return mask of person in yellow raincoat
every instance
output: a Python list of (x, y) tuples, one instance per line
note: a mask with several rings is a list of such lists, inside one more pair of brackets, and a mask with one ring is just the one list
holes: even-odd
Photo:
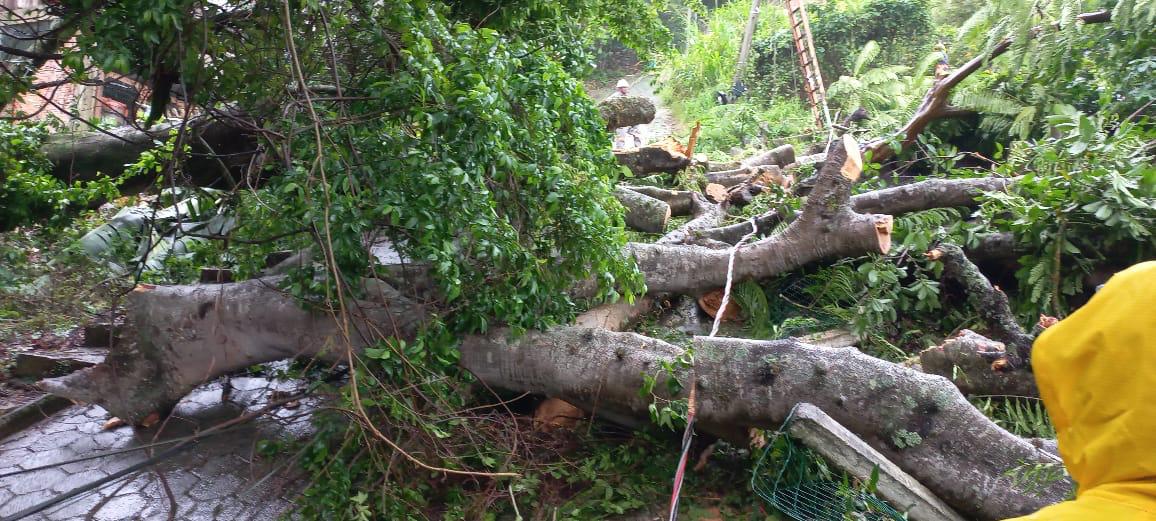
[(1040, 394), (1055, 427), (1060, 454), (1070, 474), (1078, 486), (1075, 499), (1050, 506), (1016, 521), (1133, 521), (1156, 520), (1156, 261), (1138, 264), (1114, 275), (1091, 300), (1071, 315), (1043, 332), (1034, 343), (1031, 359)]

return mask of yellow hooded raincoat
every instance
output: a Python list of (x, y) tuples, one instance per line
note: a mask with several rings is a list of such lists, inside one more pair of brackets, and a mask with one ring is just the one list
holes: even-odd
[(1033, 347), (1032, 364), (1042, 398), (1056, 429), (1060, 453), (1070, 474), (1078, 484), (1076, 499), (1048, 507), (1017, 521), (1156, 521), (1156, 262), (1144, 262), (1117, 274), (1083, 307), (1039, 336)]

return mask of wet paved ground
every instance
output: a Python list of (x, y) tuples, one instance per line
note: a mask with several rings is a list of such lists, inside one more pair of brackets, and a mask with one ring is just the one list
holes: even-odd
[[(148, 470), (137, 472), (62, 502), (24, 520), (117, 520), (142, 519), (213, 520), (272, 520), (292, 510), (292, 501), (303, 482), (289, 463), (293, 458), (284, 454), (268, 458), (257, 455), (258, 440), (301, 439), (313, 434), (309, 417), (316, 404), (307, 402), (294, 409), (278, 409), (270, 414), (203, 439)], [(263, 406), (281, 393), (295, 392), (300, 384), (257, 378), (234, 378), (231, 399), (222, 403), (220, 383), (203, 386), (184, 399), (164, 425), (140, 430), (125, 426), (106, 431), (101, 428), (110, 416), (98, 406), (73, 406), (21, 432), (0, 441), (0, 518), (5, 519), (33, 506), (106, 477), (163, 452), (176, 443), (163, 444), (150, 449), (127, 450), (180, 439)], [(82, 461), (75, 460), (92, 456), (104, 456)]]

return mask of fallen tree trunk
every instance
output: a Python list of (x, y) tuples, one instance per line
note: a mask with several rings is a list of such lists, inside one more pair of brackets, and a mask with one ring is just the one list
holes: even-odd
[(659, 233), (663, 232), (672, 213), (671, 207), (663, 201), (623, 187), (617, 187), (614, 192), (615, 197), (625, 208), (625, 223), (629, 228), (648, 233)]
[[(832, 349), (812, 347), (793, 340), (767, 341), (698, 337), (694, 339), (695, 366), (675, 374), (686, 390), (693, 379), (697, 387), (698, 426), (705, 431), (734, 436), (734, 426), (778, 427), (794, 404), (805, 401), (813, 403), (909, 473), (966, 516), (983, 520), (1003, 519), (1024, 514), (1062, 499), (1072, 486), (1067, 480), (1046, 484), (1040, 491), (1021, 490), (1006, 472), (1033, 463), (1056, 463), (1056, 458), (993, 424), (968, 402), (948, 381), (865, 355), (852, 348)], [(683, 353), (682, 349), (656, 339), (633, 334), (581, 328), (558, 328), (545, 332), (535, 332), (515, 340), (502, 335), (468, 338), (463, 342), (461, 364), (490, 385), (557, 396), (587, 407), (597, 402), (598, 410), (631, 417), (646, 416), (651, 399), (638, 394), (644, 374), (656, 377), (658, 390), (667, 376), (662, 368)], [(686, 398), (684, 394), (665, 398)]]
[(367, 280), (365, 288), (368, 300), (360, 301), (352, 312), (347, 336), (332, 314), (306, 309), (302, 302), (277, 289), (282, 277), (273, 277), (216, 285), (166, 286), (139, 285), (125, 299), (126, 318), (123, 332), (103, 363), (64, 377), (41, 381), (44, 390), (76, 401), (99, 404), (115, 416), (137, 425), (153, 412), (165, 414), (188, 392), (211, 379), (259, 363), (297, 357), (323, 357), (338, 361), (345, 360), (349, 348), (360, 350), (383, 336), (410, 339), (427, 319), (426, 308), (402, 296), (397, 290), (379, 281)]
[(650, 123), (654, 119), (656, 112), (655, 106), (651, 100), (645, 97), (617, 96), (601, 101), (597, 107), (602, 118), (607, 121), (607, 128), (611, 130), (618, 128)]
[[(794, 404), (804, 400), (814, 403), (965, 514), (981, 519), (1000, 519), (1032, 510), (1062, 498), (1071, 484), (1061, 481), (1030, 493), (1020, 489), (1005, 473), (1021, 465), (1054, 461), (1054, 457), (999, 428), (973, 408), (948, 381), (846, 349), (817, 348), (793, 340), (770, 342), (696, 337), (694, 369), (674, 374), (682, 382), (697, 381), (700, 427), (732, 439), (741, 439), (747, 427), (776, 427)], [(304, 310), (296, 299), (274, 288), (275, 279), (207, 286), (141, 287), (127, 297), (128, 326), (107, 360), (94, 368), (40, 383), (46, 390), (75, 400), (97, 403), (124, 420), (137, 424), (153, 412), (167, 411), (198, 384), (250, 365), (299, 355), (343, 360), (382, 337), (410, 338), (426, 317), (425, 310), (382, 283), (369, 283), (369, 298), (350, 308), (351, 334), (342, 333), (342, 322), (328, 312)], [(503, 330), (464, 339), (460, 364), (489, 385), (556, 396), (608, 417), (635, 419), (648, 417), (649, 399), (638, 396), (643, 373), (665, 380), (664, 365), (683, 353), (680, 347), (632, 333), (614, 333), (601, 329), (561, 327), (513, 339)], [(634, 316), (627, 307), (589, 319), (620, 327)]]
[[(166, 140), (178, 124), (165, 124), (148, 131), (129, 126), (123, 126), (103, 132), (70, 133), (54, 134), (41, 148), (53, 165), (53, 176), (63, 181), (89, 181), (97, 178), (99, 173), (114, 179), (124, 174), (127, 165), (135, 163), (143, 152), (155, 148), (157, 142)], [(246, 175), (250, 161), (258, 148), (256, 139), (238, 127), (217, 119), (201, 119), (191, 121), (188, 130), (190, 134), (185, 141), (190, 147), (190, 154), (182, 170), (191, 174), (192, 182), (206, 186), (216, 185), (223, 175), (222, 166), (228, 170), (228, 174), (239, 181)], [(152, 179), (140, 179), (136, 184), (147, 183)]]

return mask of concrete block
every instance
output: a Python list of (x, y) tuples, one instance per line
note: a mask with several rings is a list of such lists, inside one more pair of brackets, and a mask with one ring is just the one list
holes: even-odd
[(876, 495), (890, 503), (893, 507), (902, 512), (907, 511), (910, 521), (966, 521), (924, 486), (817, 407), (808, 403), (801, 403), (795, 411), (788, 433), (820, 454), (832, 464), (851, 475), (864, 481), (869, 479), (875, 466), (879, 468)]

